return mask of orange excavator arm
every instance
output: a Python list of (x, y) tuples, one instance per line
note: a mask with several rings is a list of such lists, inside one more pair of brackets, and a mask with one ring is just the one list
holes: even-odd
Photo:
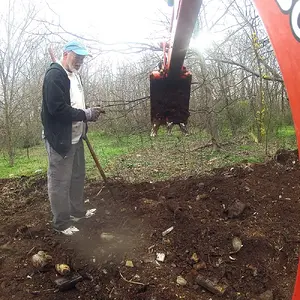
[(184, 64), (184, 61), (186, 54), (195, 26), (196, 21), (199, 13), (202, 2), (202, 0), (180, 0), (175, 2), (173, 10), (173, 14), (171, 28), (171, 35), (170, 46), (168, 52), (168, 70), (169, 76), (179, 76), (181, 70)]
[[(300, 85), (300, 17), (300, 0), (253, 0), (267, 31), (280, 67), (287, 92), (294, 123), (294, 124), (298, 147), (298, 154), (300, 159)], [(300, 300), (300, 260), (299, 258), (297, 273), (292, 300)]]
[(187, 133), (186, 125), (189, 115), (189, 104), (192, 74), (187, 71), (183, 64), (195, 26), (202, 2), (202, 0), (174, 0), (173, 13), (171, 24), (171, 33), (169, 42), (163, 42), (161, 45), (163, 49), (163, 58), (159, 71), (153, 71), (150, 75), (150, 89), (151, 119), (152, 127), (151, 136), (156, 136), (160, 125), (169, 125), (178, 124), (183, 131)]

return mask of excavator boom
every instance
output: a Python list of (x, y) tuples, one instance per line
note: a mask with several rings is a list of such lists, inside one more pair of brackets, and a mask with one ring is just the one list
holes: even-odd
[(163, 58), (158, 71), (153, 71), (150, 75), (150, 92), (151, 114), (151, 121), (152, 125), (151, 136), (156, 136), (160, 125), (166, 125), (170, 128), (174, 124), (178, 124), (184, 133), (188, 133), (186, 127), (189, 116), (189, 103), (192, 77), (191, 73), (187, 71), (183, 64), (195, 26), (202, 2), (202, 0), (175, 0), (173, 7), (173, 14), (171, 22), (171, 30), (170, 41), (161, 43), (163, 54)]
[(199, 13), (202, 2), (202, 0), (180, 0), (175, 3), (173, 11), (170, 46), (168, 53), (168, 72), (170, 77), (179, 76), (184, 63), (185, 56), (194, 30), (196, 21)]

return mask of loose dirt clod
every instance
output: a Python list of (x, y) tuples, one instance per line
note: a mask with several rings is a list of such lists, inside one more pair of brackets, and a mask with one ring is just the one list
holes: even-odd
[(236, 218), (240, 216), (243, 212), (246, 207), (246, 204), (237, 199), (231, 204), (230, 205), (227, 210), (228, 218)]
[(214, 294), (219, 295), (221, 295), (220, 296), (224, 294), (227, 288), (227, 286), (225, 285), (218, 284), (211, 280), (201, 275), (198, 275), (195, 280), (197, 284), (201, 286)]

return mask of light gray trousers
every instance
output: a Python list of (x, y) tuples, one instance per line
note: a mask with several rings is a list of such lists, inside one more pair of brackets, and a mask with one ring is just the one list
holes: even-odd
[(45, 140), (47, 153), (48, 153), (48, 170), (47, 174), (48, 180), (48, 195), (53, 216), (53, 227), (59, 230), (63, 230), (67, 228), (71, 225), (70, 219), (70, 215), (77, 217), (82, 217), (85, 213), (83, 195), (84, 191), (85, 171), (84, 146), (82, 139), (78, 143), (71, 146), (71, 149), (64, 158), (56, 152), (50, 145), (47, 140)]

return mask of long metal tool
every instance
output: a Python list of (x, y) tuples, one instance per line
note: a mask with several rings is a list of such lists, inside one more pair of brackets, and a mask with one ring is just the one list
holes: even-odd
[(99, 172), (105, 183), (105, 184), (109, 190), (114, 200), (116, 200), (114, 193), (106, 176), (102, 167), (101, 166), (96, 154), (87, 136), (85, 136), (84, 139), (91, 154)]

